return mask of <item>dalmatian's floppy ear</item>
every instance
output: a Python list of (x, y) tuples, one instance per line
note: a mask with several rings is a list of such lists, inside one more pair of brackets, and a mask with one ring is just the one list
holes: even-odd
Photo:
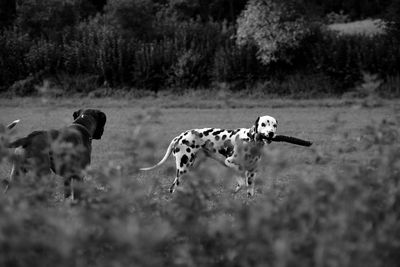
[(73, 113), (73, 119), (76, 120), (82, 113), (83, 109), (80, 109), (78, 110)]
[(258, 133), (258, 125), (260, 118), (259, 116), (255, 122), (254, 127), (255, 134), (256, 133)]

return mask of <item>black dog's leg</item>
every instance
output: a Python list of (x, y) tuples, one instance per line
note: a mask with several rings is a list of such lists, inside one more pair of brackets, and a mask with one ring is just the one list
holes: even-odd
[(65, 178), (64, 181), (64, 196), (66, 199), (70, 197), (71, 195), (71, 179), (69, 178)]
[(10, 184), (9, 180), (4, 178), (3, 180), (2, 178), (1, 184), (2, 182), (3, 193), (6, 193), (10, 186)]
[(78, 200), (82, 198), (82, 186), (83, 178), (77, 175), (74, 175), (69, 177), (64, 180), (64, 197), (67, 198), (71, 197), (73, 201), (74, 200)]

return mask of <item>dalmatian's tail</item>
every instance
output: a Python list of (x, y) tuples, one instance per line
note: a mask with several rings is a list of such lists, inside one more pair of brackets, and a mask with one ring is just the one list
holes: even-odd
[(142, 168), (141, 168), (138, 170), (145, 171), (151, 170), (163, 164), (168, 158), (172, 152), (174, 148), (176, 143), (176, 139), (175, 139), (173, 140), (172, 140), (162, 160), (155, 165), (150, 167)]
[(15, 120), (6, 126), (7, 129), (9, 130), (15, 127), (20, 121), (19, 119), (17, 120)]

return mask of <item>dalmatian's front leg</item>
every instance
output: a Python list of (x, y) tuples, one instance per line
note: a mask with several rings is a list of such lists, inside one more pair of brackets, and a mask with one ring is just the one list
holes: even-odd
[(226, 158), (224, 162), (226, 166), (233, 169), (238, 172), (241, 172), (242, 171), (242, 167), (238, 164), (234, 162), (234, 154), (233, 156)]
[(252, 171), (246, 171), (245, 174), (246, 183), (247, 189), (247, 193), (249, 197), (253, 196), (255, 191), (254, 188), (256, 173)]
[(225, 163), (226, 166), (233, 169), (239, 173), (240, 174), (236, 175), (237, 184), (234, 190), (234, 193), (237, 193), (242, 187), (245, 183), (245, 182), (241, 175), (242, 173), (242, 167), (234, 162), (235, 155), (231, 155), (233, 156), (226, 158), (224, 163)]
[(236, 178), (237, 183), (235, 189), (234, 188), (234, 193), (236, 193), (241, 190), (242, 187), (245, 183), (244, 179), (241, 176), (237, 175)]

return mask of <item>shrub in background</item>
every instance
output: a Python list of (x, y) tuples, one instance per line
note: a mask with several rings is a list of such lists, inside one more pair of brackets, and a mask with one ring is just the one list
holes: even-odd
[(130, 38), (145, 40), (151, 40), (153, 36), (154, 28), (153, 30), (154, 19), (155, 19), (152, 13), (154, 2), (149, 0), (115, 0), (111, 1), (108, 1), (104, 8), (105, 13), (105, 17), (110, 25), (117, 28), (119, 33), (126, 34)]
[(248, 2), (246, 8), (242, 14), (238, 19), (237, 38), (238, 45), (255, 44), (258, 49), (257, 55), (263, 64), (268, 64), (277, 60), (290, 61), (291, 57), (290, 53), (285, 53), (287, 49), (296, 48), (308, 30), (307, 25), (302, 17), (287, 5), (271, 0), (253, 0)]
[(255, 92), (259, 91), (265, 95), (275, 95), (282, 96), (289, 95), (292, 97), (301, 98), (316, 97), (332, 95), (336, 94), (336, 88), (332, 85), (330, 77), (323, 73), (297, 73), (291, 74), (285, 76), (283, 80), (273, 79), (267, 81), (262, 83), (257, 84), (254, 88)]
[(81, 23), (77, 28), (72, 38), (64, 40), (63, 46), (65, 50), (64, 57), (64, 67), (66, 72), (75, 75), (81, 74), (96, 75), (102, 80), (101, 84), (106, 81), (109, 85), (115, 86), (129, 82), (132, 78), (131, 73), (134, 60), (136, 45), (135, 40), (128, 40), (121, 37), (116, 29), (104, 23), (104, 17), (98, 16), (88, 21)]
[(26, 67), (25, 55), (29, 50), (32, 44), (32, 43), (28, 35), (17, 30), (6, 30), (0, 33), (0, 89), (6, 89), (12, 84), (16, 81), (23, 79), (28, 75), (28, 71)]
[(81, 13), (86, 5), (77, 0), (71, 0), (67, 1), (59, 0), (25, 0), (19, 2), (17, 6), (17, 15), (15, 24), (23, 31), (29, 34), (33, 38), (44, 38), (47, 40), (58, 40), (62, 36), (64, 32), (70, 30), (81, 18)]
[(339, 13), (331, 12), (327, 14), (325, 19), (326, 19), (328, 24), (341, 23), (345, 23), (350, 21), (349, 15), (345, 14), (344, 13), (342, 9)]
[(100, 81), (99, 76), (86, 74), (71, 76), (64, 73), (60, 73), (55, 76), (55, 79), (53, 79), (53, 83), (62, 90), (65, 95), (77, 93), (89, 94), (91, 92), (96, 91), (99, 87)]
[(382, 96), (387, 97), (391, 97), (396, 96), (396, 97), (400, 96), (400, 75), (396, 75), (398, 76), (390, 76), (386, 77), (384, 81), (380, 86), (378, 89), (378, 93)]
[[(58, 80), (57, 76), (71, 76), (71, 80), (77, 77), (97, 77), (95, 83), (82, 89), (64, 85), (69, 94), (75, 91), (90, 93), (97, 86), (113, 88), (137, 88), (156, 92), (163, 89), (205, 88), (216, 83), (228, 84), (233, 90), (250, 89), (256, 84), (274, 83), (273, 92), (280, 95), (290, 95), (294, 92), (310, 92), (315, 95), (315, 87), (298, 77), (308, 76), (310, 81), (322, 81), (320, 94), (342, 95), (356, 88), (362, 80), (362, 72), (375, 73), (394, 86), (392, 77), (399, 76), (400, 52), (399, 40), (395, 34), (395, 3), (387, 20), (394, 23), (389, 25), (387, 34), (378, 36), (350, 36), (331, 32), (312, 23), (305, 8), (296, 1), (286, 1), (282, 3), (272, 0), (258, 0), (250, 1), (236, 22), (210, 19), (204, 16), (206, 9), (214, 10), (217, 5), (225, 6), (225, 1), (212, 4), (197, 2), (173, 1), (165, 5), (149, 0), (121, 0), (108, 2), (103, 13), (95, 15), (91, 4), (76, 0), (68, 1), (44, 1), (30, 0), (19, 3), (17, 18), (12, 29), (4, 29), (0, 34), (0, 90), (13, 89), (31, 76)], [(230, 11), (236, 14), (244, 2), (230, 5)], [(131, 18), (133, 13), (146, 22), (141, 24)], [(384, 85), (380, 90), (389, 90), (386, 95), (396, 91)], [(19, 93), (28, 93), (32, 91), (18, 89)], [(201, 15), (196, 19), (196, 12)]]
[(63, 51), (61, 47), (57, 44), (51, 41), (46, 41), (44, 38), (33, 43), (29, 50), (25, 55), (25, 62), (27, 66), (29, 73), (35, 73), (33, 74), (43, 73), (55, 75), (59, 70), (62, 65), (63, 61)]
[(312, 72), (320, 72), (329, 76), (332, 84), (335, 88), (334, 94), (340, 95), (351, 90), (359, 84), (363, 79), (362, 73), (366, 71), (370, 73), (378, 74), (380, 78), (384, 79), (388, 76), (397, 75), (397, 70), (396, 66), (400, 57), (399, 50), (395, 40), (388, 36), (383, 35), (375, 36), (353, 35), (344, 35), (317, 27), (302, 42), (299, 49), (293, 51), (295, 58), (293, 62), (294, 69), (299, 69), (301, 65)]
[(214, 58), (213, 71), (213, 81), (218, 82), (225, 82), (230, 84), (241, 83), (242, 87), (236, 88), (237, 90), (244, 89), (246, 84), (251, 84), (259, 80), (268, 79), (267, 68), (256, 58), (257, 48), (251, 45), (240, 47), (236, 46), (233, 39), (229, 38), (230, 31), (225, 34), (229, 35), (225, 39), (224, 44), (216, 50)]

